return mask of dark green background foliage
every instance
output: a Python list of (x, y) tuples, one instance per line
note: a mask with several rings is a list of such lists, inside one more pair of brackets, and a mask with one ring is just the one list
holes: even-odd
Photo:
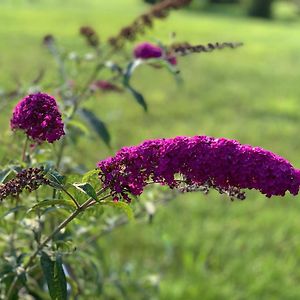
[[(295, 14), (299, 13), (299, 8), (300, 4), (299, 0), (262, 0), (264, 1), (256, 0), (193, 0), (191, 7), (193, 9), (199, 9), (207, 11), (221, 12), (225, 13), (228, 12), (233, 13), (237, 13), (244, 16), (257, 17), (267, 19), (274, 17), (274, 12), (276, 12), (278, 6), (286, 6), (283, 10), (290, 11), (294, 11)], [(147, 3), (155, 4), (160, 1), (154, 0), (143, 0)]]
[[(273, 22), (241, 17), (234, 9), (210, 12), (185, 10), (173, 13), (166, 21), (157, 21), (153, 29), (142, 40), (152, 41), (157, 38), (169, 44), (172, 31), (176, 33), (176, 41), (188, 41), (195, 44), (219, 41), (243, 41), (245, 46), (234, 51), (226, 50), (209, 54), (194, 54), (178, 60), (184, 82), (177, 87), (171, 75), (165, 70), (143, 67), (137, 70), (131, 82), (147, 99), (149, 113), (145, 114), (128, 94), (96, 94), (85, 107), (90, 110), (109, 126), (111, 150), (93, 134), (88, 141), (77, 135), (79, 143), (67, 153), (76, 163), (78, 167), (93, 168), (97, 161), (111, 155), (122, 146), (136, 144), (145, 139), (183, 135), (208, 135), (238, 139), (242, 142), (263, 147), (284, 156), (299, 168), (300, 78), (299, 40), (300, 24), (293, 5), (283, 2), (275, 2)], [(233, 202), (215, 193), (205, 196), (201, 194), (188, 194), (180, 196), (165, 207), (159, 209), (151, 222), (132, 223), (98, 239), (87, 241), (84, 229), (96, 236), (102, 228), (101, 211), (81, 218), (73, 224), (75, 239), (65, 251), (70, 253), (65, 260), (69, 274), (75, 272), (77, 283), (70, 280), (68, 284), (80, 287), (81, 299), (298, 299), (300, 295), (300, 246), (299, 197), (291, 197), (266, 199), (255, 192), (250, 191), (245, 202)], [(82, 55), (87, 52), (84, 42), (78, 35), (79, 25), (93, 25), (103, 41), (149, 7), (139, 0), (87, 1), (72, 0), (34, 1), (0, 1), (0, 85), (3, 90), (13, 90), (20, 80), (25, 86), (41, 67), (46, 67), (45, 82), (51, 83), (56, 77), (55, 66), (48, 53), (41, 45), (41, 38), (48, 33), (52, 33), (66, 53), (73, 50)], [(13, 136), (9, 129), (9, 119), (12, 108), (19, 99), (14, 99), (6, 105), (1, 102), (0, 160), (3, 165), (9, 158), (20, 155), (21, 139), (19, 135)], [(12, 223), (11, 215), (6, 215), (6, 202), (1, 205), (0, 231)], [(0, 252), (8, 242), (2, 233), (0, 240)], [(50, 299), (44, 293), (39, 299)], [(67, 231), (64, 238), (72, 240)], [(156, 192), (150, 192), (153, 198), (157, 197)], [(3, 263), (1, 273), (8, 266)], [(128, 54), (133, 46), (127, 45)], [(150, 196), (143, 195), (141, 201)], [(113, 216), (113, 209), (107, 212)]]
[(249, 15), (252, 16), (266, 18), (270, 18), (272, 15), (272, 5), (274, 1), (275, 0), (266, 0), (262, 1), (258, 0), (253, 0), (251, 4), (249, 6)]

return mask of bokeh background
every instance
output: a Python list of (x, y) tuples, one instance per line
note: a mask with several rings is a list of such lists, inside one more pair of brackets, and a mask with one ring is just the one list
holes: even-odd
[[(243, 42), (244, 46), (235, 50), (224, 50), (211, 53), (195, 54), (179, 59), (179, 67), (185, 83), (178, 87), (168, 72), (147, 67), (139, 68), (132, 79), (135, 87), (142, 91), (149, 104), (149, 113), (145, 115), (128, 94), (113, 94), (97, 97), (87, 104), (109, 125), (112, 136), (112, 151), (108, 150), (102, 142), (96, 138), (79, 144), (78, 148), (72, 150), (73, 157), (90, 168), (94, 167), (97, 161), (110, 155), (122, 146), (136, 144), (145, 139), (183, 135), (208, 135), (238, 139), (243, 143), (264, 147), (285, 157), (300, 169), (300, 141), (299, 137), (300, 119), (300, 28), (299, 5), (297, 1), (274, 1), (272, 9), (265, 18), (249, 17), (251, 1), (226, 1), (238, 3), (217, 3), (222, 1), (194, 1), (190, 8), (174, 12), (165, 20), (156, 22), (154, 28), (139, 40), (172, 42), (176, 32), (175, 41), (187, 41), (194, 44), (226, 41)], [(121, 288), (115, 292), (115, 297), (102, 299), (300, 299), (300, 206), (299, 197), (291, 197), (267, 199), (256, 192), (249, 191), (244, 202), (232, 201), (215, 193), (205, 196), (201, 194), (184, 194), (157, 212), (152, 223), (131, 224), (116, 231), (98, 241), (99, 261), (106, 265), (106, 270), (113, 279), (115, 273), (121, 274)], [(51, 33), (65, 50), (83, 52), (84, 41), (78, 36), (78, 28), (83, 25), (90, 25), (97, 30), (102, 40), (116, 33), (136, 16), (147, 10), (149, 5), (141, 0), (0, 0), (0, 87), (3, 92), (33, 78), (41, 68), (46, 68), (46, 80), (51, 80), (55, 74), (52, 60), (41, 42), (44, 35)], [(14, 99), (7, 105), (1, 107), (1, 129), (0, 160), (5, 162), (15, 149), (9, 128), (9, 120), (11, 109), (18, 99)], [(144, 290), (145, 281), (151, 288), (151, 292)]]

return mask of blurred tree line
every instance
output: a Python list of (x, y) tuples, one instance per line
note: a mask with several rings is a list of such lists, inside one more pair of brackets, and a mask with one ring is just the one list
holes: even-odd
[[(299, 14), (300, 10), (300, 0), (193, 0), (193, 6), (198, 8), (199, 7), (209, 7), (210, 5), (223, 4), (231, 4), (240, 5), (245, 10), (247, 15), (254, 17), (268, 18), (266, 19), (272, 18), (273, 14), (274, 3), (277, 1), (286, 2), (293, 4), (298, 11)], [(153, 4), (163, 1), (161, 0), (143, 0), (149, 4)]]

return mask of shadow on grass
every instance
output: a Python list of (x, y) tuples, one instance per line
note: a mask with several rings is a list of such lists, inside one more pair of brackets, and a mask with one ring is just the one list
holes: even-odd
[(269, 19), (257, 17), (249, 17), (247, 14), (247, 9), (245, 5), (237, 4), (212, 4), (194, 3), (187, 9), (191, 12), (197, 14), (199, 13), (204, 14), (218, 16), (227, 18), (248, 19), (259, 20), (268, 22), (285, 23), (290, 23), (299, 22), (300, 18), (300, 5), (298, 6), (292, 3), (282, 3), (280, 2), (274, 5), (273, 13), (273, 17)]

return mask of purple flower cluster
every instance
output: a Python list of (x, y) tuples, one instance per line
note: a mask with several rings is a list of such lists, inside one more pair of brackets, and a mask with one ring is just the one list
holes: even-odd
[(138, 44), (134, 49), (134, 57), (139, 59), (143, 59), (145, 60), (155, 58), (160, 58), (164, 59), (170, 63), (172, 65), (177, 65), (177, 60), (175, 55), (170, 53), (164, 53), (163, 49), (158, 46), (155, 45), (147, 42), (145, 42)]
[(47, 94), (43, 93), (38, 93), (34, 94), (31, 94), (22, 99), (15, 107), (11, 121), (11, 129), (20, 129), (24, 130), (27, 136), (38, 142), (47, 141), (50, 143), (60, 139), (65, 133), (64, 130), (64, 125), (62, 121), (61, 115), (58, 109), (55, 99)]
[[(300, 181), (300, 170), (295, 169), (289, 162), (273, 153), (258, 147), (254, 147), (247, 145), (241, 145), (238, 141), (221, 138), (216, 138), (204, 136), (197, 136), (193, 137), (178, 137), (171, 139), (148, 140), (137, 146), (121, 148), (115, 156), (99, 162), (100, 178), (105, 187), (109, 187), (115, 196), (130, 200), (128, 194), (139, 195), (143, 192), (145, 186), (151, 182), (159, 183), (174, 188), (178, 187), (182, 182), (189, 185), (205, 185), (209, 183), (222, 189), (236, 188), (241, 189), (256, 189), (267, 196), (278, 195), (283, 196), (287, 190), (295, 196), (299, 191)], [(179, 174), (182, 179), (178, 180)]]

